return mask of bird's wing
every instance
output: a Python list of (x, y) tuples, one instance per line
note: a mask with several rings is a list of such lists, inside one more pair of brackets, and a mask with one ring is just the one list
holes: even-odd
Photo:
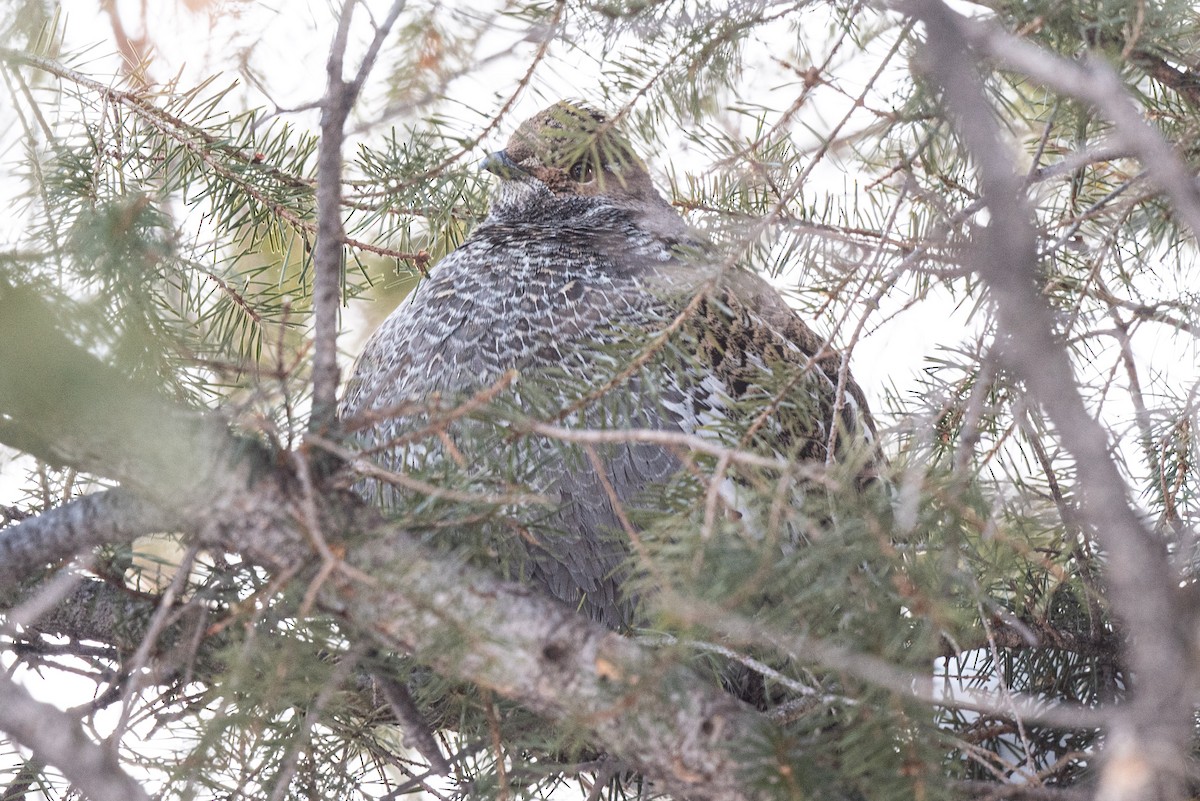
[(737, 269), (721, 269), (704, 261), (704, 250), (692, 248), (680, 264), (655, 276), (656, 291), (669, 309), (664, 316), (684, 315), (677, 336), (681, 350), (689, 354), (691, 365), (675, 368), (681, 380), (679, 391), (686, 407), (681, 413), (681, 428), (720, 433), (727, 445), (740, 444), (766, 453), (812, 462), (825, 462), (832, 444), (834, 461), (860, 445), (876, 441), (876, 428), (863, 392), (843, 363), (843, 355), (808, 327), (772, 286), (755, 273)]
[(856, 441), (874, 442), (878, 433), (863, 392), (848, 370), (843, 369), (843, 354), (833, 348), (830, 342), (810, 329), (775, 289), (760, 276), (746, 271), (732, 270), (722, 277), (720, 299), (728, 310), (720, 317), (733, 336), (740, 326), (751, 325), (756, 333), (742, 336), (749, 346), (763, 357), (772, 370), (784, 365), (795, 374), (787, 384), (795, 391), (807, 391), (819, 397), (815, 402), (825, 417), (825, 435), (837, 430), (837, 436), (845, 438), (847, 446)]

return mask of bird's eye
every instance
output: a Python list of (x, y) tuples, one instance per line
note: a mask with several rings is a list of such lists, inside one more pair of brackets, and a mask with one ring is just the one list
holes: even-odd
[(580, 160), (571, 166), (569, 170), (569, 175), (572, 180), (580, 183), (589, 182), (592, 178), (592, 171), (591, 167), (586, 160)]

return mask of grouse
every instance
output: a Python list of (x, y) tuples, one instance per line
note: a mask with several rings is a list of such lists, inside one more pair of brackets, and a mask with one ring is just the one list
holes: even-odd
[[(618, 630), (636, 623), (638, 598), (623, 588), (631, 574), (630, 534), (667, 502), (661, 489), (690, 481), (676, 440), (635, 435), (594, 449), (516, 435), (503, 414), (491, 423), (451, 411), (482, 395), (531, 418), (579, 429), (656, 431), (718, 440), (784, 458), (825, 464), (848, 447), (875, 441), (875, 427), (860, 388), (843, 370), (839, 389), (840, 355), (804, 324), (777, 292), (758, 275), (726, 265), (656, 190), (645, 165), (611, 120), (582, 104), (563, 101), (520, 124), (505, 148), (487, 157), (481, 165), (497, 179), (487, 216), (374, 333), (357, 361), (341, 402), (340, 417), (384, 472), (419, 471), (423, 481), (442, 468), (470, 472), (489, 459), (523, 467), (524, 484), (552, 501), (552, 511), (496, 523), (488, 529), (488, 548), (502, 557), (508, 573)], [(413, 492), (376, 471), (357, 485), (367, 498), (393, 508)], [(725, 478), (723, 496), (737, 515), (738, 483)], [(502, 400), (487, 394), (495, 386), (505, 386)]]

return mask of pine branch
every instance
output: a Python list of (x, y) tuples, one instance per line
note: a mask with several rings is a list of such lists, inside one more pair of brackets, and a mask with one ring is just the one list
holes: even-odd
[(813, 663), (886, 689), (900, 697), (909, 698), (947, 709), (962, 709), (1008, 718), (1015, 713), (1023, 720), (1063, 727), (1094, 727), (1102, 725), (1110, 719), (1108, 710), (1098, 710), (1065, 703), (1049, 707), (1039, 700), (1003, 698), (1001, 693), (986, 691), (964, 691), (961, 698), (938, 691), (925, 676), (893, 665), (887, 661), (871, 654), (856, 652), (843, 646), (817, 638), (778, 629), (695, 600), (678, 598), (665, 591), (655, 601), (662, 604), (664, 612), (691, 624), (704, 626), (718, 632), (728, 644), (776, 648), (798, 661)]
[(28, 520), (17, 530), (0, 530), (0, 587), (34, 574), (47, 565), (65, 560), (100, 545), (124, 543), (147, 534), (174, 531), (180, 522), (171, 514), (138, 498), (127, 491), (116, 489), (92, 494), (60, 507), (50, 509)]
[[(270, 178), (281, 186), (306, 192), (311, 190), (315, 182), (265, 162), (260, 154), (231, 146), (226, 139), (161, 108), (138, 92), (116, 89), (51, 60), (0, 47), (0, 61), (29, 66), (81, 86), (102, 99), (128, 109), (165, 137), (206, 165), (214, 175), (237, 186), (239, 190), (293, 229), (308, 234), (319, 235), (319, 223), (307, 218), (307, 212), (293, 208), (271, 197), (256, 179)], [(429, 260), (425, 254), (384, 247), (358, 238), (346, 236), (343, 231), (341, 242), (357, 250), (413, 263), (419, 268)], [(339, 196), (339, 203), (353, 209), (354, 204), (343, 201)], [(413, 209), (409, 213), (418, 214), (420, 210)]]
[[(1144, 123), (1109, 70), (1097, 66), (1085, 71), (1025, 43), (965, 20), (936, 0), (915, 0), (897, 6), (924, 23), (928, 34), (926, 67), (940, 85), (960, 135), (979, 166), (982, 194), (993, 217), (974, 263), (996, 302), (1003, 357), (1025, 380), (1034, 398), (1044, 407), (1075, 460), (1080, 485), (1079, 512), (1108, 552), (1107, 577), (1115, 609), (1133, 635), (1130, 662), (1137, 680), (1131, 704), (1116, 711), (1099, 798), (1182, 799), (1193, 726), (1191, 704), (1179, 701), (1192, 696), (1188, 665), (1193, 648), (1193, 615), (1174, 588), (1179, 584), (1163, 542), (1152, 534), (1131, 507), (1125, 482), (1113, 461), (1106, 433), (1085, 407), (1066, 351), (1056, 339), (1048, 307), (1038, 293), (1036, 236), (1022, 185), (982, 89), (975, 60), (964, 45), (968, 42), (1003, 62), (1034, 72), (1054, 85), (1091, 100), (1109, 113), (1133, 150), (1165, 160), (1153, 168), (1183, 214), (1200, 232), (1200, 195), (1167, 144)], [(1177, 169), (1175, 176), (1162, 175), (1162, 169)]]
[[(367, 536), (346, 551), (345, 561), (327, 562), (313, 582), (322, 606), (392, 649), (410, 652), (447, 675), (474, 682), (546, 716), (584, 725), (596, 742), (674, 792), (694, 798), (739, 799), (747, 796), (738, 783), (738, 741), (768, 723), (748, 708), (687, 669), (642, 648), (523, 585), (508, 583), (432, 550), (411, 535), (384, 521), (356, 497), (330, 489), (305, 495), (296, 477), (257, 445), (243, 441), (206, 417), (143, 391), (66, 340), (53, 327), (38, 300), (0, 296), (0, 319), (38, 333), (34, 338), (0, 336), (0, 387), (6, 375), (18, 375), (27, 386), (56, 388), (64, 371), (81, 384), (100, 387), (103, 399), (120, 384), (135, 419), (127, 419), (107, 401), (101, 407), (117, 418), (115, 422), (74, 406), (75, 420), (50, 410), (56, 429), (36, 428), (47, 452), (66, 455), (140, 490), (156, 502), (184, 511), (196, 545), (235, 552), (274, 573), (288, 575), (312, 562), (314, 538), (328, 542), (354, 532)], [(190, 443), (186, 450), (146, 445), (134, 422), (155, 441)], [(445, 647), (446, 630), (454, 631), (468, 645), (448, 652)], [(16, 406), (16, 421), (28, 420), (31, 411)], [(22, 527), (37, 518), (18, 524), (9, 536), (25, 537)], [(52, 399), (38, 394), (36, 401), (46, 407)], [(106, 453), (103, 463), (87, 454)], [(302, 525), (312, 519), (323, 531)]]
[[(989, 205), (997, 192), (1034, 197), (1038, 277), (1087, 403), (1115, 441), (1108, 459), (1157, 520), (1141, 559), (1167, 548), (1193, 597), (1198, 451), (1195, 386), (1161, 354), (1194, 343), (1196, 244), (1161, 171), (1187, 199), (1198, 97), (1188, 49), (1198, 30), (1192, 8), (1180, 1), (1060, 13), (983, 0), (1016, 34), (960, 19), (960, 38), (999, 69), (983, 79), (1024, 181), (979, 189), (971, 150), (955, 139), (926, 81), (911, 81), (914, 20), (863, 3), (582, 4), (544, 0), (490, 16), (415, 7), (392, 39), (409, 64), (346, 112), (366, 119), (362, 149), (329, 180), (339, 199), (315, 217), (314, 136), (264, 128), (262, 114), (222, 112), (240, 97), (229, 90), (142, 91), (33, 54), (67, 52), (77, 42), (11, 23), (32, 44), (0, 52), (25, 137), (4, 162), (32, 202), (8, 254), (0, 254), (0, 296), (0, 441), (55, 464), (121, 481), (123, 489), (69, 502), (52, 467), (31, 475), (27, 502), (0, 509), (0, 645), (27, 675), (43, 667), (79, 674), (99, 689), (80, 715), (124, 703), (133, 741), (152, 717), (217, 745), (146, 765), (211, 793), (231, 790), (255, 769), (282, 796), (310, 782), (328, 798), (387, 765), (406, 770), (378, 695), (362, 673), (339, 685), (336, 656), (369, 640), (395, 656), (386, 667), (449, 732), (436, 743), (419, 716), (402, 710), (432, 763), (443, 746), (463, 792), (533, 794), (581, 770), (600, 776), (588, 798), (653, 791), (702, 797), (705, 764), (770, 795), (821, 793), (845, 780), (864, 798), (921, 795), (1040, 801), (1083, 797), (1065, 785), (1115, 787), (1096, 755), (1102, 743), (1135, 778), (1177, 769), (1193, 661), (1134, 670), (1141, 642), (1165, 626), (1130, 625), (1129, 597), (1100, 582), (1139, 567), (1095, 537), (1113, 493), (1098, 495), (1016, 368), (994, 359), (986, 286), (964, 254), (999, 262), (998, 247), (974, 253), (981, 228), (1003, 228), (1014, 208)], [(268, 447), (305, 427), (293, 412), (315, 340), (331, 355), (330, 325), (356, 278), (322, 270), (322, 334), (307, 340), (294, 324), (308, 310), (311, 248), (321, 225), (340, 218), (339, 258), (413, 274), (457, 244), (483, 207), (482, 184), (454, 167), (497, 131), (563, 50), (604, 55), (590, 98), (633, 125), (654, 165), (684, 137), (690, 174), (672, 175), (678, 207), (734, 260), (783, 279), (821, 333), (860, 346), (855, 372), (886, 394), (880, 440), (901, 477), (896, 515), (840, 506), (829, 525), (785, 493), (796, 477), (837, 494), (838, 474), (693, 436), (649, 430), (569, 429), (529, 420), (539, 388), (524, 378), (516, 411), (507, 380), (474, 397), (378, 409), (369, 417), (422, 416), (414, 430), (360, 452), (311, 429), (298, 452)], [(383, 453), (483, 428), (506, 444), (536, 442), (573, 453), (653, 444), (676, 452), (688, 472), (636, 544), (648, 577), (633, 582), (676, 646), (615, 656), (601, 649), (622, 644), (527, 591), (452, 562), (414, 541), (462, 544), (455, 558), (484, 561), (555, 507), (535, 464), (470, 448), (450, 474), (388, 461)], [(132, 590), (111, 570), (102, 582), (45, 570), (72, 555), (169, 528), (214, 559), (174, 578), (186, 603)], [(770, 727), (742, 708), (705, 718), (702, 682), (674, 665), (711, 656), (743, 665), (795, 699), (772, 710)], [(723, 478), (770, 516), (766, 538), (720, 513)], [(395, 486), (390, 525), (343, 491), (364, 475)], [(493, 110), (464, 106), (440, 92), (470, 75), (490, 81)], [(164, 399), (164, 389), (226, 403), (244, 428)], [(915, 382), (889, 353), (918, 332), (927, 358)], [(387, 26), (379, 26), (366, 61), (335, 70), (343, 89), (361, 90)], [(1178, 739), (1154, 753), (1152, 740), (1125, 745), (1167, 701), (1158, 718)], [(1134, 84), (1123, 90), (1072, 54), (1098, 52)], [(936, 678), (981, 692), (944, 698), (930, 682), (929, 658), (949, 656)], [(341, 49), (364, 24), (365, 4), (342, 3)], [(370, 130), (397, 114), (421, 117), (380, 144)], [(6, 790), (21, 794), (43, 769), (34, 759)], [(1170, 573), (1142, 589), (1153, 600), (1176, 588)], [(1009, 240), (1009, 264), (1028, 255), (1024, 230)], [(1178, 147), (1165, 162), (1151, 135), (1158, 127)], [(37, 297), (69, 297), (58, 320)], [(144, 383), (104, 363), (155, 371)], [(768, 388), (779, 404), (794, 400), (790, 384)], [(336, 395), (337, 373), (324, 372), (322, 397)], [(734, 721), (705, 741), (704, 720)], [(320, 754), (363, 753), (361, 765)], [(1195, 636), (1181, 614), (1179, 640)], [(779, 548), (796, 531), (804, 546)]]
[[(8, 48), (0, 48), (0, 61), (28, 66), (84, 88), (104, 100), (129, 109), (162, 133), (201, 156), (207, 151), (218, 153), (238, 165), (241, 170), (254, 170), (290, 187), (305, 188), (312, 184), (301, 177), (262, 163), (255, 153), (246, 151), (230, 145), (226, 138), (211, 133), (156, 105), (142, 92), (122, 90), (92, 78), (53, 60)], [(237, 178), (243, 186), (248, 183), (230, 171), (227, 177)], [(197, 149), (193, 138), (204, 144), (205, 150)]]
[[(1107, 63), (1095, 57), (1088, 57), (1082, 63), (1065, 59), (1004, 31), (996, 25), (960, 18), (957, 30), (973, 48), (1005, 69), (1015, 71), (1059, 92), (1079, 99), (1091, 105), (1113, 124), (1115, 139), (1119, 146), (1137, 155), (1158, 187), (1170, 197), (1175, 213), (1181, 216), (1196, 236), (1200, 238), (1200, 193), (1193, 170), (1182, 160), (1177, 152), (1145, 118), (1119, 77)], [(896, 3), (897, 7), (904, 8), (907, 4)]]

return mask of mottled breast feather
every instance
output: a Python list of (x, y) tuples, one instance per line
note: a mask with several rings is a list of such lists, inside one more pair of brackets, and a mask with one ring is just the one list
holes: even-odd
[[(385, 469), (399, 471), (447, 460), (443, 439), (415, 434), (427, 425), (430, 404), (452, 405), (492, 385), (512, 369), (521, 376), (505, 397), (534, 415), (563, 416), (565, 424), (578, 427), (645, 428), (705, 435), (755, 393), (767, 394), (773, 385), (763, 378), (788, 368), (803, 376), (788, 389), (815, 400), (802, 404), (774, 399), (772, 424), (761, 427), (758, 444), (790, 458), (824, 460), (834, 427), (844, 439), (873, 439), (874, 427), (861, 392), (852, 380), (846, 383), (837, 424), (833, 420), (840, 357), (802, 322), (771, 287), (754, 274), (708, 265), (680, 215), (657, 193), (640, 158), (603, 115), (575, 104), (558, 103), (520, 126), (505, 150), (488, 157), (484, 166), (499, 177), (488, 216), (386, 320), (368, 341), (347, 385), (339, 413), (365, 450)], [(658, 444), (633, 442), (600, 449), (603, 479), (578, 449), (485, 433), (479, 423), (458, 425), (450, 434), (508, 449), (506, 463), (524, 463), (527, 486), (557, 501), (555, 510), (494, 525), (489, 534), (508, 571), (613, 628), (625, 628), (635, 620), (636, 600), (621, 592), (628, 573), (628, 543), (620, 511), (649, 503), (647, 491), (671, 480), (681, 468), (676, 454)], [(641, 370), (624, 369), (653, 338), (670, 327), (679, 347), (647, 361)], [(395, 507), (405, 491), (384, 481), (366, 478), (358, 486), (367, 498)], [(580, 401), (616, 376), (619, 384), (589, 404)]]

